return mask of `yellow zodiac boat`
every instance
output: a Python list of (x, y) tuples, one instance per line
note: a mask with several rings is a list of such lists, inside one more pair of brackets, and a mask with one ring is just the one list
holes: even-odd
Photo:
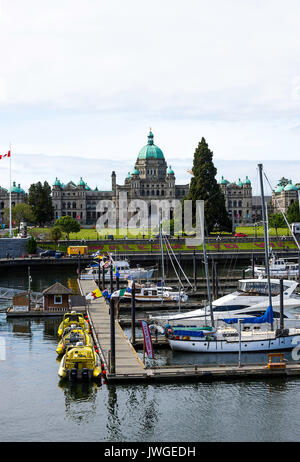
[(91, 346), (86, 346), (79, 344), (74, 347), (67, 347), (66, 352), (61, 361), (58, 373), (59, 377), (73, 381), (80, 380), (90, 380), (94, 378), (99, 378), (101, 374), (101, 364), (99, 356), (94, 350)]
[(90, 332), (90, 328), (88, 323), (87, 322), (84, 318), (82, 313), (77, 313), (74, 311), (70, 312), (72, 313), (65, 313), (63, 319), (63, 320), (59, 326), (58, 331), (58, 336), (61, 337), (63, 336), (64, 330), (72, 325), (74, 325), (82, 328), (85, 332), (89, 333)]
[(85, 346), (93, 346), (93, 342), (91, 336), (86, 332), (82, 328), (75, 325), (72, 325), (64, 330), (63, 336), (59, 342), (56, 351), (58, 355), (65, 353), (67, 347), (72, 346), (76, 346), (77, 343), (80, 342)]

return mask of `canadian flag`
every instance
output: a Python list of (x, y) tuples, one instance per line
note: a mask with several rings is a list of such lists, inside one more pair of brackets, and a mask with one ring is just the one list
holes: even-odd
[(3, 155), (0, 155), (0, 160), (5, 157), (11, 157), (11, 153), (12, 152), (8, 151), (9, 152)]

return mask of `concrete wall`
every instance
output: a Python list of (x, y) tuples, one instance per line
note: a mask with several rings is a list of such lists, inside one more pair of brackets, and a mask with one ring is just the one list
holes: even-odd
[(9, 253), (9, 257), (15, 257), (13, 258), (25, 256), (27, 255), (26, 245), (28, 240), (28, 238), (1, 238), (0, 241), (0, 258), (6, 258), (7, 254), (7, 252)]

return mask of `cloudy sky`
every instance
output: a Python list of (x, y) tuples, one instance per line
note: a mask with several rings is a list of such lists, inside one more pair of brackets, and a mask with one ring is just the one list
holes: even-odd
[[(78, 182), (81, 175), (92, 188), (109, 189), (111, 171), (115, 169), (118, 183), (122, 184), (128, 171), (132, 169), (140, 149), (146, 143), (148, 129), (152, 127), (156, 143), (163, 151), (168, 164), (172, 165), (179, 183), (187, 183), (190, 178), (187, 169), (191, 168), (194, 150), (203, 135), (213, 151), (219, 179), (222, 175), (232, 181), (249, 176), (255, 188), (257, 181), (257, 163), (262, 162), (273, 186), (282, 175), (300, 183), (300, 30), (299, 26), (300, 0), (154, 0), (150, 1), (140, 0), (50, 0), (0, 0), (0, 150), (4, 153), (12, 143), (13, 179), (27, 189), (32, 182), (47, 180), (52, 184), (56, 176), (63, 182), (71, 180)], [(0, 160), (0, 185), (8, 187), (8, 160)]]

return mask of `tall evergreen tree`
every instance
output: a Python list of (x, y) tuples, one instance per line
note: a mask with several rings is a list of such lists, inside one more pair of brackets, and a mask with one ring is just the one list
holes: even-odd
[(193, 177), (191, 181), (190, 188), (187, 198), (188, 199), (193, 201), (193, 216), (196, 213), (195, 208), (196, 200), (205, 200), (204, 209), (206, 228), (208, 233), (212, 232), (214, 228), (221, 230), (231, 231), (232, 226), (225, 204), (225, 199), (220, 187), (217, 182), (216, 177), (217, 170), (213, 163), (213, 153), (209, 148), (204, 138), (203, 137), (195, 151), (193, 165)]
[(54, 214), (51, 197), (51, 188), (49, 184), (45, 181), (43, 186), (41, 182), (31, 185), (29, 189), (28, 202), (32, 207), (36, 220), (39, 226), (43, 226), (47, 223), (49, 223), (53, 220)]

